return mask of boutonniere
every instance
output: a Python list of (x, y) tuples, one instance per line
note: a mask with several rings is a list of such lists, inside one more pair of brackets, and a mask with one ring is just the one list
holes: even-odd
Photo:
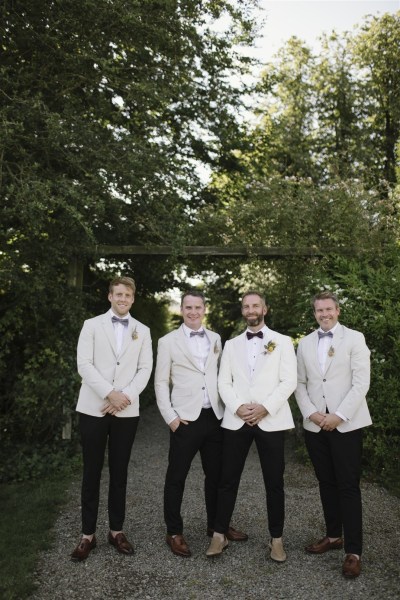
[(220, 352), (220, 349), (218, 345), (218, 343), (216, 340), (214, 347), (214, 353), (217, 354)]
[(264, 345), (265, 350), (264, 350), (263, 354), (271, 354), (275, 349), (277, 344), (273, 341), (271, 340)]
[(333, 346), (330, 346), (329, 350), (328, 351), (328, 355), (329, 357), (333, 357), (335, 353), (335, 350)]
[(138, 337), (137, 327), (135, 325), (135, 328), (132, 333), (132, 336), (131, 336), (133, 340), (134, 340), (138, 339), (139, 335)]

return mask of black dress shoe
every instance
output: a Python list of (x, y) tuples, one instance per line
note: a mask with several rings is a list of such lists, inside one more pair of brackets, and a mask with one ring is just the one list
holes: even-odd
[[(230, 526), (227, 531), (225, 535), (228, 540), (231, 541), (247, 541), (249, 536), (245, 533), (235, 529), (234, 528)], [(207, 528), (207, 536), (209, 537), (213, 537), (214, 530), (211, 528)]]
[(87, 538), (82, 538), (80, 542), (71, 554), (71, 560), (75, 562), (86, 560), (90, 553), (96, 546), (97, 544), (95, 536), (94, 535), (91, 541)]
[(119, 553), (127, 555), (134, 555), (134, 550), (133, 545), (128, 541), (124, 533), (120, 532), (115, 537), (109, 532), (108, 536), (108, 540), (110, 544), (114, 546)]

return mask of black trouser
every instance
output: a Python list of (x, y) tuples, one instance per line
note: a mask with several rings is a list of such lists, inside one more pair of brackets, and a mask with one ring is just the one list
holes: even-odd
[(122, 530), (125, 516), (127, 473), (131, 452), (137, 429), (139, 417), (118, 417), (107, 414), (103, 417), (96, 417), (80, 413), (80, 428), (83, 457), (82, 502), (82, 532), (86, 535), (92, 535), (96, 530), (99, 503), (100, 483), (106, 447), (108, 442), (109, 485), (108, 502), (109, 525), (111, 530), (118, 531)]
[(194, 456), (199, 450), (203, 469), (205, 475), (204, 488), (207, 517), (207, 526), (213, 528), (216, 514), (216, 506), (221, 463), (223, 434), (219, 421), (215, 415), (213, 409), (202, 409), (197, 420), (185, 425), (181, 423), (175, 432), (170, 431), (169, 462), (166, 475), (164, 491), (164, 515), (168, 535), (183, 534), (183, 520), (181, 514), (181, 507), (186, 479)]
[(340, 537), (344, 534), (344, 552), (361, 555), (362, 549), (362, 507), (360, 485), (363, 429), (359, 429), (345, 433), (341, 433), (336, 429), (330, 432), (322, 430), (316, 434), (305, 430), (305, 441), (319, 484), (320, 494), (326, 526), (326, 535), (333, 538)]
[(224, 429), (224, 446), (221, 482), (219, 487), (217, 516), (214, 530), (220, 533), (226, 533), (233, 513), (241, 477), (249, 450), (253, 440), (255, 441), (261, 466), (266, 492), (266, 497), (269, 532), (271, 537), (278, 538), (282, 536), (284, 523), (284, 431), (267, 432), (262, 430), (257, 426), (251, 427), (245, 423), (239, 430)]

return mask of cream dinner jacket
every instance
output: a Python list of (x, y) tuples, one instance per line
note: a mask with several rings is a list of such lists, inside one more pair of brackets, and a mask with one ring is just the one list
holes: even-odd
[(298, 385), (295, 393), (296, 399), (303, 417), (303, 427), (312, 432), (319, 432), (320, 428), (307, 418), (314, 412), (326, 412), (327, 406), (329, 413), (339, 412), (348, 420), (341, 423), (337, 428), (340, 432), (346, 432), (367, 426), (372, 423), (365, 396), (369, 388), (370, 378), (370, 351), (366, 345), (364, 335), (357, 331), (347, 328), (339, 323), (334, 332), (331, 345), (332, 349), (331, 356), (327, 355), (324, 373), (320, 370), (317, 353), (318, 343), (318, 335), (316, 330), (302, 339), (299, 344), (297, 353), (298, 369)]
[(157, 361), (155, 373), (155, 390), (158, 407), (162, 416), (167, 424), (171, 423), (174, 419), (178, 417), (184, 420), (193, 421), (198, 418), (202, 409), (204, 396), (204, 387), (207, 390), (213, 410), (218, 419), (222, 419), (223, 411), (223, 406), (219, 398), (217, 388), (217, 375), (219, 358), (222, 350), (220, 336), (212, 331), (205, 329), (206, 334), (210, 342), (210, 349), (204, 371), (199, 368), (190, 350), (186, 336), (182, 326), (159, 339), (158, 346)]
[(131, 405), (116, 414), (117, 417), (134, 417), (139, 415), (139, 395), (147, 385), (152, 369), (152, 348), (149, 328), (133, 318), (129, 315), (128, 331), (125, 333), (122, 347), (119, 355), (117, 354), (115, 333), (111, 318), (111, 311), (85, 321), (78, 341), (77, 356), (78, 371), (82, 380), (76, 411), (94, 416), (103, 417), (101, 410), (105, 403), (105, 398), (113, 389), (124, 392), (131, 401)]
[(255, 370), (251, 379), (248, 361), (246, 332), (226, 342), (222, 356), (218, 380), (219, 393), (226, 407), (222, 423), (222, 427), (236, 431), (244, 425), (244, 421), (235, 414), (240, 405), (247, 403), (258, 403), (263, 405), (269, 414), (262, 419), (258, 425), (263, 431), (278, 431), (293, 428), (294, 424), (289, 404), (288, 399), (296, 387), (296, 359), (293, 344), (289, 337), (268, 329), (264, 342), (265, 346), (270, 342), (275, 342), (275, 347), (272, 352), (262, 351), (258, 357), (255, 366)]

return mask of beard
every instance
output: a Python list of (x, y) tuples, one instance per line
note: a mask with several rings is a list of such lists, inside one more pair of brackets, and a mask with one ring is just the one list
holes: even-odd
[(264, 315), (262, 314), (258, 315), (257, 315), (245, 318), (246, 325), (249, 327), (253, 327), (257, 326), (264, 321)]

